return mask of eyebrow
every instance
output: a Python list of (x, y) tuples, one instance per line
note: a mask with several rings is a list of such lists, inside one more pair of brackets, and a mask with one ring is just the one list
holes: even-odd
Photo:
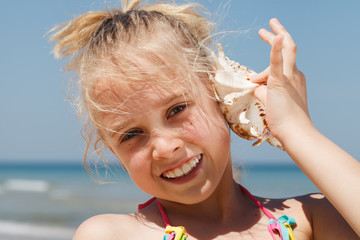
[[(126, 126), (134, 120), (130, 119), (129, 120), (122, 122), (119, 124), (115, 125), (115, 127), (109, 128), (110, 133), (109, 134), (110, 137), (112, 138), (112, 137), (120, 132), (120, 130), (124, 129)], [(185, 99), (189, 95), (186, 93), (176, 93), (176, 95), (173, 95), (166, 98), (161, 101), (161, 105), (162, 104), (166, 105), (177, 99), (181, 97)]]
[(120, 122), (122, 123), (115, 125), (115, 127), (109, 128), (110, 133), (109, 134), (109, 135), (111, 138), (115, 136), (114, 135), (118, 134), (120, 131), (120, 130), (124, 129), (126, 125), (128, 125), (131, 121), (131, 119), (124, 122)]
[(175, 93), (177, 94), (166, 98), (162, 100), (162, 103), (166, 105), (172, 102), (172, 101), (181, 97), (186, 99), (188, 95), (187, 93)]

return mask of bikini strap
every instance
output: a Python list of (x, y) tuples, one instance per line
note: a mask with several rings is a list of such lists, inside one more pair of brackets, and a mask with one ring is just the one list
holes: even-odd
[(281, 216), (277, 219), (255, 198), (248, 190), (241, 185), (239, 183), (239, 186), (242, 190), (264, 213), (264, 214), (270, 218), (270, 220), (268, 223), (268, 230), (274, 240), (276, 240), (274, 233), (275, 232), (277, 232), (280, 236), (281, 240), (296, 240), (294, 235), (292, 229), (291, 225), (295, 225), (295, 219), (286, 215)]
[[(253, 195), (245, 188), (242, 185), (238, 184), (242, 191), (255, 203), (270, 220), (268, 224), (268, 230), (272, 236), (273, 240), (276, 240), (274, 232), (277, 232), (280, 236), (281, 240), (296, 240), (292, 230), (291, 225), (295, 225), (295, 219), (286, 215), (284, 215), (276, 219)], [(158, 201), (155, 197), (149, 200), (143, 204), (138, 204), (138, 210), (141, 210), (155, 201), (161, 214), (163, 220), (166, 226), (164, 240), (185, 240), (187, 236), (186, 232), (184, 227), (180, 226), (176, 227), (171, 226), (169, 220), (163, 207)]]
[(160, 201), (156, 200), (157, 205), (160, 212), (162, 216), (164, 222), (166, 226), (165, 230), (165, 234), (163, 240), (186, 240), (187, 236), (187, 234), (185, 228), (182, 226), (171, 226), (164, 208), (163, 207), (159, 202)]
[(185, 228), (181, 226), (176, 226), (178, 227), (171, 226), (167, 216), (165, 210), (155, 197), (152, 198), (143, 204), (139, 204), (138, 206), (138, 210), (140, 210), (146, 207), (155, 201), (161, 214), (163, 220), (166, 226), (165, 230), (165, 234), (163, 240), (186, 240), (187, 236), (187, 234)]
[(276, 218), (261, 204), (247, 189), (242, 186), (243, 185), (238, 184), (239, 186), (246, 195), (260, 208), (267, 217), (276, 221)]
[[(138, 210), (140, 210), (146, 207), (152, 203), (152, 202), (156, 201), (158, 208), (166, 225), (170, 225), (170, 224), (165, 211), (163, 207), (157, 200), (154, 196), (153, 198), (152, 198), (146, 202), (138, 205)], [(245, 188), (242, 185), (238, 184), (239, 186), (246, 195), (263, 211), (265, 215), (272, 219), (276, 221), (276, 219), (260, 202)]]
[(142, 204), (139, 204), (138, 206), (138, 210), (140, 210), (146, 207), (155, 201), (162, 216), (162, 218), (166, 226), (170, 226), (170, 224), (168, 218), (164, 209), (162, 205), (158, 202), (156, 197), (154, 197), (152, 198), (146, 202)]
[(138, 204), (138, 211), (139, 211), (144, 208), (146, 207), (156, 200), (156, 198), (154, 197), (152, 198), (146, 202), (142, 204)]
[(162, 216), (164, 222), (166, 226), (171, 226), (166, 213), (162, 205), (156, 200), (157, 205), (160, 212)]

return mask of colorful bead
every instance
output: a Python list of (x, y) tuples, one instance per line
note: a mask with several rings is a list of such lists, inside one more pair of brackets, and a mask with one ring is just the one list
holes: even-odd
[(292, 229), (290, 225), (294, 225), (295, 223), (295, 219), (286, 215), (282, 215), (284, 216), (279, 217), (276, 221), (273, 219), (270, 220), (268, 224), (268, 229), (272, 236), (274, 240), (276, 239), (273, 232), (275, 230), (279, 233), (282, 240), (295, 240), (295, 237), (293, 233)]
[(163, 240), (174, 240), (175, 236), (175, 234), (173, 233), (169, 234), (165, 234)]
[(166, 226), (164, 240), (186, 240), (187, 236), (186, 232), (184, 227), (180, 226), (176, 227), (170, 226)]

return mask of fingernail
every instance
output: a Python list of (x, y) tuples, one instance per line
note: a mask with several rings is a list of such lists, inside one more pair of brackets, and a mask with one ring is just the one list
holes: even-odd
[(272, 18), (272, 21), (275, 23), (279, 23), (279, 20), (276, 18)]

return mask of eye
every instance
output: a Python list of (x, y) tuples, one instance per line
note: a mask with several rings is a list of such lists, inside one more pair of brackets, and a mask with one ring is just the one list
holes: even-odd
[(178, 105), (171, 109), (167, 117), (168, 118), (172, 117), (172, 116), (177, 114), (185, 109), (186, 109), (187, 105), (185, 104), (181, 104), (183, 105)]
[(132, 130), (131, 130), (123, 134), (123, 137), (121, 139), (121, 143), (125, 142), (125, 141), (129, 140), (139, 134), (143, 133), (142, 130), (136, 129)]

